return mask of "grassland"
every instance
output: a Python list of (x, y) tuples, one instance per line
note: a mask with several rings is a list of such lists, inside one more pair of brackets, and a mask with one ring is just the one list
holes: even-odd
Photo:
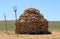
[[(49, 31), (60, 31), (60, 21), (49, 21)], [(8, 31), (14, 31), (15, 25), (15, 21), (7, 21)], [(6, 31), (5, 21), (4, 23), (4, 21), (0, 21), (0, 31), (3, 32), (1, 31)]]
[(49, 31), (60, 31), (60, 21), (49, 21)]
[[(0, 21), (0, 39), (60, 39), (60, 21), (49, 21), (49, 28), (48, 28), (50, 32), (51, 30), (52, 34), (50, 35), (21, 35), (17, 36), (17, 35), (13, 33), (13, 35), (7, 35), (9, 34), (3, 32), (6, 32), (6, 28), (5, 23), (4, 21)], [(7, 21), (7, 24), (9, 33), (12, 32), (16, 31), (15, 30), (15, 21)], [(2, 32), (4, 33), (1, 33)]]
[[(7, 21), (7, 23), (8, 31), (12, 31), (13, 32), (15, 28), (15, 21)], [(0, 21), (0, 32), (5, 32), (6, 30), (6, 28), (5, 21)]]

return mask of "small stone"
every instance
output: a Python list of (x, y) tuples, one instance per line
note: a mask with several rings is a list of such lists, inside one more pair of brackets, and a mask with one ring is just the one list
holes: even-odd
[(25, 20), (21, 19), (20, 22), (25, 22)]

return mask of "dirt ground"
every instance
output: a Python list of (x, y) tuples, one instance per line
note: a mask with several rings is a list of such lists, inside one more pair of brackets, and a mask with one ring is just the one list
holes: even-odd
[(33, 35), (23, 34), (19, 35), (21, 34), (17, 35), (12, 33), (7, 34), (9, 33), (0, 33), (0, 39), (60, 39), (60, 32), (52, 32), (52, 34), (40, 35)]

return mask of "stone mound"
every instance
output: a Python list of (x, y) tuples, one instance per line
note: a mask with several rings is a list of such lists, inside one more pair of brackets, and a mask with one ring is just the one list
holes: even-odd
[(41, 33), (39, 34), (44, 33), (48, 32), (48, 22), (40, 12), (38, 9), (33, 8), (29, 8), (23, 11), (25, 12), (16, 20), (16, 24), (14, 25), (16, 25), (15, 32), (18, 34), (31, 34), (32, 33), (34, 34)]

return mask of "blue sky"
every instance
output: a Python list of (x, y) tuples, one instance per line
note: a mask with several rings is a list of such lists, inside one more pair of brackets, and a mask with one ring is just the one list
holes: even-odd
[(13, 8), (13, 6), (17, 6), (17, 13), (18, 17), (17, 15), (18, 18), (23, 12), (26, 8), (32, 8), (30, 7), (35, 8), (39, 10), (40, 10), (41, 14), (44, 15), (44, 19), (45, 18), (49, 21), (60, 21), (60, 0), (0, 0), (0, 20), (4, 20), (4, 16), (3, 15), (5, 12), (7, 17), (5, 18), (8, 20), (15, 20)]

